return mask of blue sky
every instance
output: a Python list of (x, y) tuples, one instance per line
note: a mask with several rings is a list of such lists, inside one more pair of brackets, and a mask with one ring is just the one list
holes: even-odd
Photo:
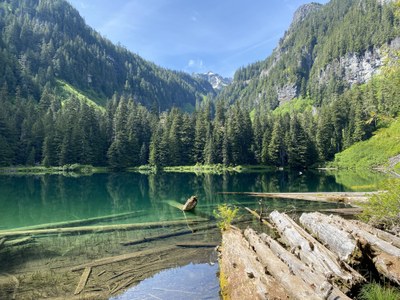
[[(213, 71), (222, 75), (231, 77), (238, 68), (266, 58), (276, 46), (280, 38), (289, 26), (294, 12), (300, 5), (311, 2), (302, 0), (147, 0), (68, 0), (80, 13), (90, 26), (115, 43), (119, 43), (140, 56), (161, 66), (175, 70), (181, 70), (189, 73)], [(313, 2), (326, 3), (329, 0), (321, 0)]]

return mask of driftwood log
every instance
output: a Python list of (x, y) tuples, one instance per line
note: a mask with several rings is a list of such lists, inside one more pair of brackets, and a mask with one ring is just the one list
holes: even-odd
[(279, 282), (289, 295), (291, 299), (296, 299), (300, 300), (305, 299), (323, 299), (307, 284), (299, 277), (292, 273), (289, 267), (275, 255), (272, 251), (252, 229), (247, 229), (244, 233), (244, 235), (258, 257), (261, 264), (265, 267), (266, 271), (274, 277)]
[(292, 249), (291, 251), (314, 270), (322, 274), (329, 279), (333, 279), (338, 285), (342, 291), (346, 292), (356, 285), (365, 280), (361, 275), (349, 266), (343, 263), (339, 263), (336, 255), (323, 246), (285, 214), (275, 211), (270, 214), (270, 219), (275, 226), (279, 233), (283, 242)]
[(361, 253), (356, 241), (351, 235), (330, 221), (329, 217), (320, 213), (303, 213), (299, 220), (301, 225), (305, 228), (315, 237), (339, 257), (340, 260), (353, 264), (358, 262), (361, 258)]
[(288, 251), (283, 247), (275, 240), (263, 232), (260, 237), (264, 243), (269, 246), (273, 254), (285, 263), (290, 268), (291, 272), (302, 279), (306, 283), (311, 286), (320, 297), (324, 299), (331, 300), (335, 300), (344, 299), (349, 300), (350, 298), (345, 295), (339, 288), (335, 286), (322, 274), (313, 270), (294, 255)]
[(266, 273), (262, 265), (260, 264), (256, 255), (247, 241), (243, 237), (242, 233), (237, 229), (232, 228), (223, 232), (222, 241), (222, 245), (220, 249), (221, 254), (219, 259), (220, 271), (220, 286), (223, 299), (247, 299), (251, 300), (256, 299), (290, 299), (288, 295), (278, 281)]
[[(357, 240), (363, 251), (368, 253), (379, 273), (380, 273), (392, 281), (400, 285), (400, 249), (390, 243), (367, 231), (356, 225), (354, 222), (350, 222), (339, 217), (331, 215), (330, 218), (334, 224), (342, 228), (353, 236), (353, 238)], [(390, 239), (387, 233), (385, 239)], [(375, 230), (371, 229), (369, 231), (373, 232)], [(395, 235), (392, 240), (396, 240)]]

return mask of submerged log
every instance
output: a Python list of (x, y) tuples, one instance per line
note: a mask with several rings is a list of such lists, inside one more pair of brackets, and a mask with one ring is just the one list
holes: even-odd
[(360, 274), (350, 267), (342, 263), (339, 264), (337, 256), (319, 243), (309, 234), (285, 214), (275, 211), (270, 214), (270, 218), (281, 236), (284, 243), (293, 250), (291, 251), (313, 269), (322, 274), (329, 279), (332, 277), (340, 287), (342, 291), (346, 292), (353, 286), (363, 281), (364, 279)]
[(292, 273), (291, 269), (272, 252), (272, 251), (260, 238), (252, 229), (245, 229), (244, 235), (256, 254), (268, 273), (272, 275), (282, 286), (289, 295), (291, 299), (296, 299), (300, 300), (305, 299), (324, 299), (317, 294), (314, 290), (299, 277)]
[(83, 274), (82, 274), (79, 282), (74, 293), (74, 295), (80, 294), (83, 290), (85, 287), (90, 275), (92, 268), (90, 267), (86, 267), (83, 272)]
[(13, 240), (9, 240), (4, 243), (6, 247), (7, 246), (17, 246), (21, 245), (34, 241), (34, 239), (33, 238), (29, 236), (30, 237), (26, 237), (18, 239)]
[(168, 233), (146, 237), (129, 241), (121, 242), (120, 244), (124, 246), (134, 245), (153, 241), (182, 235), (191, 234), (199, 231), (211, 229), (216, 228), (217, 225), (214, 222), (213, 224), (203, 225), (205, 226), (200, 226), (189, 229), (181, 230), (169, 233)]
[(323, 274), (311, 269), (311, 268), (296, 257), (296, 256), (289, 252), (283, 247), (275, 240), (263, 232), (260, 236), (261, 240), (267, 244), (271, 250), (273, 254), (285, 263), (290, 269), (293, 274), (301, 278), (306, 283), (311, 286), (320, 297), (324, 299), (331, 300), (351, 300), (340, 289), (332, 284)]
[(69, 234), (90, 233), (94, 233), (114, 231), (127, 230), (139, 229), (148, 228), (153, 228), (168, 227), (185, 225), (196, 224), (200, 222), (209, 221), (206, 219), (202, 219), (198, 218), (196, 219), (190, 219), (170, 221), (150, 222), (130, 224), (103, 225), (93, 226), (69, 227), (65, 228), (43, 229), (31, 230), (13, 231), (15, 230), (7, 231), (0, 231), (0, 237), (13, 237), (29, 235), (38, 235), (61, 234)]
[(161, 247), (156, 249), (152, 249), (135, 252), (111, 257), (108, 257), (100, 259), (71, 268), (71, 271), (78, 271), (87, 268), (91, 268), (119, 262), (139, 257), (151, 255), (157, 253), (168, 251), (169, 251), (175, 248), (175, 246), (167, 246), (165, 247)]
[(362, 255), (355, 239), (340, 227), (333, 224), (328, 216), (317, 212), (312, 213), (303, 213), (298, 221), (315, 237), (329, 249), (337, 255), (341, 260), (351, 264), (356, 263), (361, 259)]
[(368, 252), (379, 273), (380, 273), (392, 281), (400, 285), (400, 249), (395, 246), (364, 230), (355, 224), (337, 216), (330, 216), (332, 221), (339, 226), (341, 226), (357, 240), (363, 249), (363, 250)]
[(220, 283), (222, 299), (247, 299), (251, 300), (256, 299), (290, 299), (282, 286), (270, 275), (266, 274), (264, 269), (258, 261), (254, 252), (239, 230), (231, 228), (223, 232), (222, 239), (222, 245), (220, 248), (220, 256), (219, 260), (220, 270)]
[(123, 213), (97, 217), (85, 219), (59, 222), (49, 223), (29, 226), (12, 229), (10, 231), (33, 230), (40, 229), (49, 229), (67, 227), (80, 226), (87, 225), (100, 222), (106, 222), (124, 219), (134, 216), (140, 216), (140, 213), (144, 213), (144, 209), (143, 211), (139, 211)]

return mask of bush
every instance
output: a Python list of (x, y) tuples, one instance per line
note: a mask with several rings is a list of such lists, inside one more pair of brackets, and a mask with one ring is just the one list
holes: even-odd
[(218, 211), (214, 211), (214, 215), (217, 219), (218, 221), (217, 226), (222, 230), (227, 230), (232, 222), (236, 217), (239, 210), (238, 206), (233, 208), (225, 204), (217, 206)]
[(400, 226), (400, 179), (392, 179), (385, 181), (381, 188), (385, 191), (372, 196), (367, 203), (360, 204), (364, 211), (360, 214), (359, 218), (363, 221), (370, 223), (375, 226), (382, 227), (389, 229), (395, 226)]

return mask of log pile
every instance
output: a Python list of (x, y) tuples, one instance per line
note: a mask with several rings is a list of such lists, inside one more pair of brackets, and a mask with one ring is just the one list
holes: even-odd
[[(243, 232), (233, 227), (223, 233), (222, 245), (219, 249), (220, 253), (220, 279), (223, 298), (258, 299), (350, 299), (351, 293), (365, 283), (366, 279), (355, 270), (361, 263), (372, 262), (381, 276), (400, 286), (400, 238), (373, 228), (365, 224), (336, 216), (319, 213), (303, 213), (299, 220), (300, 225), (287, 215), (275, 211), (270, 214), (268, 218), (278, 236), (277, 240), (264, 233), (257, 233), (249, 228)], [(286, 294), (278, 296), (281, 290)]]

